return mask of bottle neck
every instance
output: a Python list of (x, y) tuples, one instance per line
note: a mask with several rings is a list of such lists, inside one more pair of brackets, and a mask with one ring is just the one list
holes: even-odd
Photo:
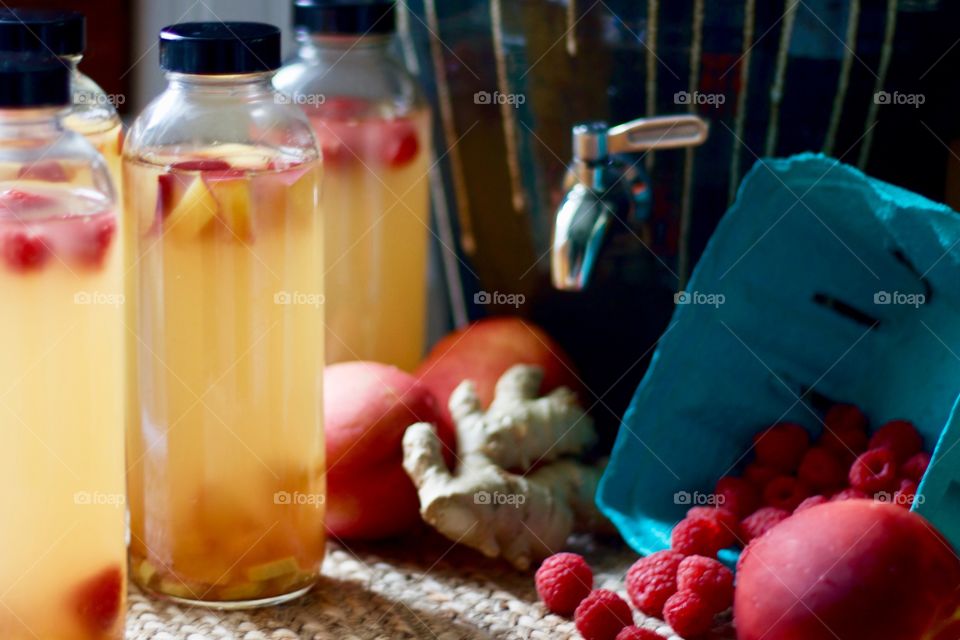
[(300, 29), (297, 33), (298, 51), (300, 57), (307, 60), (313, 60), (332, 55), (338, 58), (348, 55), (355, 57), (368, 57), (373, 58), (387, 56), (393, 39), (392, 34), (353, 35), (312, 33)]
[(273, 92), (271, 81), (274, 72), (266, 72), (246, 74), (220, 75), (208, 75), (167, 72), (168, 88), (174, 91), (195, 94), (203, 94), (211, 97), (226, 96), (233, 98), (256, 97)]
[(0, 108), (0, 139), (33, 139), (53, 137), (62, 135), (64, 131), (61, 118), (68, 111), (66, 107), (32, 107), (28, 108)]

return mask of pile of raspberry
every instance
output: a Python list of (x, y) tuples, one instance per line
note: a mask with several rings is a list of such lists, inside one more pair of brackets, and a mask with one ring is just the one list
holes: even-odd
[(694, 507), (672, 532), (672, 548), (683, 553), (714, 557), (719, 550), (737, 544), (745, 545), (795, 513), (829, 501), (870, 498), (893, 503), (908, 509), (912, 507), (919, 484), (932, 458), (924, 449), (923, 437), (908, 420), (892, 420), (882, 425), (870, 436), (867, 417), (853, 404), (834, 405), (826, 414), (821, 437), (813, 443), (807, 430), (795, 423), (779, 423), (757, 434), (753, 440), (754, 459), (739, 476), (725, 476), (718, 481), (714, 494), (715, 508)]
[[(675, 632), (685, 637), (694, 637), (708, 631), (713, 625), (715, 615), (732, 606), (734, 590), (734, 574), (716, 559), (697, 555), (686, 556), (673, 550), (664, 550), (640, 559), (626, 573), (626, 589), (630, 600), (637, 609), (647, 615), (665, 619)], [(565, 616), (573, 615), (577, 629), (585, 640), (662, 640), (662, 636), (649, 629), (635, 626), (630, 605), (614, 591), (593, 588), (593, 572), (582, 556), (571, 553), (558, 553), (546, 559), (536, 573), (536, 585), (539, 596), (550, 611)]]
[[(715, 616), (731, 607), (734, 594), (734, 574), (715, 558), (721, 549), (747, 545), (796, 512), (830, 501), (873, 498), (910, 508), (932, 457), (924, 451), (922, 436), (908, 420), (887, 421), (870, 436), (866, 416), (855, 405), (843, 404), (832, 407), (825, 416), (822, 436), (814, 443), (804, 427), (791, 423), (776, 423), (753, 438), (754, 458), (740, 476), (726, 476), (717, 481), (713, 507), (694, 506), (671, 532), (671, 548), (639, 559), (626, 574), (626, 588), (630, 601), (643, 614), (665, 620), (682, 638), (695, 638), (708, 632), (714, 625)], [(610, 590), (593, 590), (593, 573), (582, 557), (563, 552), (547, 559), (536, 573), (537, 591), (549, 610), (562, 615), (573, 615), (578, 629), (585, 640), (655, 640), (662, 637), (652, 631), (634, 626), (631, 609), (625, 600)]]

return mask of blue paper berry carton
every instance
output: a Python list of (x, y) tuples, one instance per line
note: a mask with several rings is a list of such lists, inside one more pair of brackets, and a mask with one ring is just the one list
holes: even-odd
[[(856, 169), (819, 154), (759, 161), (743, 182), (736, 201), (719, 224), (685, 291), (677, 293), (675, 313), (623, 420), (611, 460), (598, 489), (597, 503), (634, 549), (644, 555), (670, 546), (670, 530), (692, 505), (707, 503), (718, 478), (743, 468), (754, 433), (776, 422), (795, 421), (819, 436), (824, 408), (835, 402), (851, 402), (863, 409), (874, 427), (890, 419), (907, 418), (917, 425), (934, 457), (914, 509), (934, 523), (960, 549), (960, 431), (956, 409), (960, 385), (960, 214), (915, 194), (868, 177)], [(726, 550), (721, 557), (730, 563), (737, 554)]]

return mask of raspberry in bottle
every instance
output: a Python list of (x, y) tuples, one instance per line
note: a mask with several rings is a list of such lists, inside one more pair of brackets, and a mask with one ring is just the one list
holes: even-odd
[(413, 370), (421, 358), (425, 341), (429, 207), (430, 112), (415, 79), (391, 53), (395, 29), (395, 3), (391, 0), (295, 0), (293, 9), (298, 51), (277, 74), (274, 84), (309, 115), (323, 153), (326, 174), (321, 204), (326, 213), (327, 361), (374, 360)]
[(316, 581), (324, 550), (324, 454), (322, 428), (323, 307), (322, 222), (319, 209), (320, 154), (305, 114), (278, 95), (270, 82), (280, 63), (280, 31), (274, 26), (245, 22), (176, 24), (161, 30), (160, 63), (169, 84), (132, 124), (124, 148), (125, 208), (137, 253), (139, 293), (138, 326), (139, 421), (128, 428), (128, 480), (131, 521), (131, 574), (147, 592), (201, 605), (236, 608), (275, 604), (304, 594)]
[(109, 173), (102, 157), (82, 136), (63, 127), (70, 102), (70, 70), (54, 57), (9, 53), (0, 56), (0, 299), (4, 308), (0, 320), (0, 507), (6, 523), (0, 529), (0, 582), (3, 586), (0, 635), (5, 640), (68, 638), (75, 640), (122, 639), (126, 565), (124, 494), (122, 312), (123, 297), (121, 256), (117, 244), (117, 212)]

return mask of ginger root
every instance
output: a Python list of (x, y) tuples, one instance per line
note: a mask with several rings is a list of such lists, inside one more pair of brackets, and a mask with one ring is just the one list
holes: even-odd
[(593, 499), (602, 469), (568, 457), (580, 454), (596, 441), (592, 420), (578, 407), (573, 393), (563, 387), (541, 398), (536, 395), (543, 374), (539, 368), (517, 365), (506, 372), (498, 381), (489, 411), (483, 413), (473, 383), (465, 380), (451, 395), (449, 405), (457, 426), (459, 466), (452, 474), (444, 463), (440, 443), (431, 424), (418, 422), (408, 428), (403, 438), (404, 468), (418, 490), (422, 518), (446, 537), (473, 548), (490, 557), (502, 557), (521, 570), (559, 550), (575, 527), (601, 520)]

